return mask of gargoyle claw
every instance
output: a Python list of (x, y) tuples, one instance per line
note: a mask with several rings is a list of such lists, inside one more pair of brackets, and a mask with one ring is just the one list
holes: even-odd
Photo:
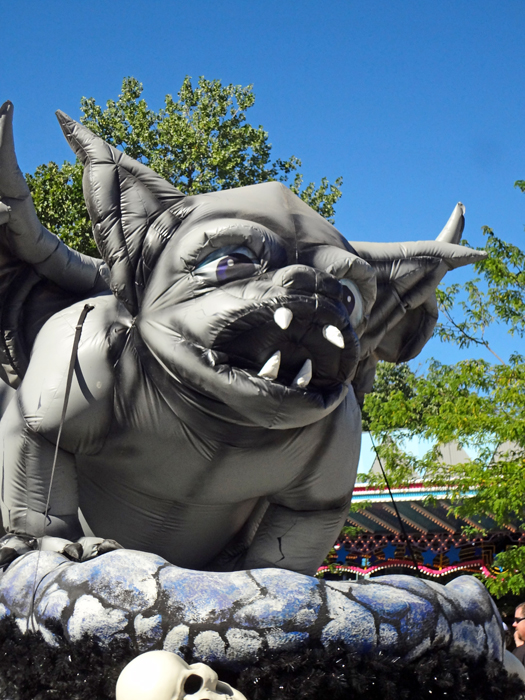
[(35, 539), (35, 549), (39, 548), (43, 551), (51, 551), (56, 552), (66, 557), (72, 561), (81, 562), (89, 560), (113, 550), (123, 548), (120, 544), (113, 540), (94, 537), (83, 537), (75, 542), (62, 538), (45, 536), (37, 541)]
[(37, 539), (31, 536), (19, 534), (9, 533), (0, 538), (0, 567), (4, 567), (8, 565), (18, 557), (30, 551), (37, 549), (38, 543)]
[(77, 542), (73, 542), (68, 544), (63, 548), (62, 553), (66, 557), (73, 561), (79, 562), (82, 558), (83, 550), (82, 546)]
[(123, 548), (116, 540), (93, 537), (82, 537), (75, 543), (82, 547), (81, 561), (86, 561), (108, 552)]

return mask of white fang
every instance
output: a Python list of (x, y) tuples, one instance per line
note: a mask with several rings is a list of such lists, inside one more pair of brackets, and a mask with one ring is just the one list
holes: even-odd
[(275, 311), (274, 316), (274, 321), (281, 329), (286, 330), (289, 326), (293, 318), (293, 312), (289, 309), (284, 307), (280, 307)]
[(293, 387), (304, 388), (309, 384), (312, 378), (312, 363), (310, 359), (307, 359), (304, 363), (301, 369), (293, 381), (292, 384)]
[(269, 359), (264, 365), (259, 372), (258, 376), (271, 380), (273, 380), (277, 378), (279, 372), (281, 357), (281, 351), (276, 351)]
[(345, 344), (343, 336), (340, 330), (336, 327), (332, 325), (328, 325), (323, 328), (323, 336), (331, 343), (341, 348), (345, 348)]

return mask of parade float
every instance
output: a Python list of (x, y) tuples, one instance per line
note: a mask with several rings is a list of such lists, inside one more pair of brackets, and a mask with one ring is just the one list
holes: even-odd
[[(118, 674), (129, 659), (154, 650), (175, 654), (181, 661), (155, 655), (153, 677), (174, 674), (167, 697), (205, 699), (244, 693), (247, 698), (388, 697), (498, 697), (498, 691), (518, 693), (521, 682), (504, 671), (503, 627), (497, 610), (481, 582), (464, 576), (445, 586), (405, 576), (386, 576), (361, 582), (317, 580), (314, 575), (346, 519), (356, 475), (361, 437), (360, 404), (372, 387), (377, 361), (403, 362), (416, 356), (430, 337), (437, 318), (436, 287), (447, 272), (480, 259), (481, 253), (460, 245), (465, 210), (460, 203), (437, 239), (398, 243), (350, 242), (281, 183), (270, 183), (187, 197), (143, 164), (134, 161), (61, 112), (57, 114), (65, 136), (84, 166), (84, 193), (101, 259), (78, 254), (40, 224), (14, 154), (11, 103), (0, 109), (0, 368), (2, 380), (15, 390), (0, 424), (2, 451), (2, 518), (7, 533), (0, 542), (2, 639), (0, 685), (5, 697), (111, 697)], [(139, 700), (131, 670), (121, 684), (119, 700)], [(39, 680), (30, 679), (24, 659), (38, 658)]]

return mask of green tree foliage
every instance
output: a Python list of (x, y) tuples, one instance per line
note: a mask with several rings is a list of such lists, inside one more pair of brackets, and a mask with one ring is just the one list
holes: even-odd
[[(449, 490), (454, 515), (476, 518), (487, 513), (500, 524), (516, 524), (525, 528), (525, 358), (514, 353), (506, 362), (495, 353), (488, 339), (490, 329), (520, 337), (525, 334), (525, 252), (499, 239), (490, 228), (484, 228), (486, 259), (476, 263), (477, 277), (463, 285), (452, 285), (440, 291), (439, 298), (443, 321), (436, 329), (437, 336), (462, 348), (486, 348), (494, 357), (494, 362), (478, 359), (468, 359), (449, 366), (433, 360), (424, 374), (417, 374), (407, 366), (383, 365), (378, 374), (377, 388), (365, 401), (366, 420), (381, 449), (383, 463), (391, 484), (405, 483), (413, 479), (427, 479)], [(525, 547), (514, 547), (497, 557), (496, 578), (485, 581), (494, 595), (525, 592), (524, 564)], [(477, 459), (452, 466), (443, 463), (439, 446), (452, 441), (476, 447)], [(404, 439), (414, 436), (430, 440), (433, 446), (422, 460), (404, 453)], [(525, 192), (525, 183), (517, 183)], [(371, 479), (380, 482), (380, 476)]]
[[(377, 367), (374, 385), (373, 393), (367, 396), (365, 402), (362, 413), (363, 425), (363, 430), (379, 431), (383, 429), (382, 410), (383, 405), (387, 406), (391, 401), (402, 400), (411, 400), (414, 396), (416, 391), (417, 377), (406, 362), (398, 365), (392, 363), (380, 362)], [(385, 416), (387, 431), (403, 427), (404, 419), (403, 415), (396, 416), (393, 412)]]
[[(489, 512), (502, 524), (514, 522), (517, 518), (524, 519), (525, 451), (525, 361), (516, 355), (508, 365), (491, 364), (481, 360), (467, 360), (451, 366), (433, 362), (424, 376), (412, 375), (410, 382), (412, 395), (396, 390), (385, 401), (375, 394), (367, 397), (366, 406), (370, 424), (383, 451), (383, 460), (391, 482), (399, 484), (411, 478), (426, 478), (451, 489), (455, 513), (471, 517)], [(442, 463), (438, 446), (453, 441), (476, 447), (479, 456), (471, 462), (451, 466)], [(409, 435), (430, 439), (435, 446), (422, 461), (406, 455), (401, 460), (403, 442)], [(475, 489), (477, 494), (466, 498)]]
[(40, 220), (46, 228), (60, 236), (69, 246), (89, 255), (100, 257), (92, 236), (91, 227), (82, 192), (82, 178), (83, 168), (79, 162), (72, 163), (65, 161), (61, 167), (52, 162), (38, 166), (33, 174), (27, 173), (26, 179), (30, 188), (37, 213)]
[(522, 595), (525, 590), (525, 547), (513, 546), (506, 551), (499, 554), (496, 560), (496, 569), (497, 573), (495, 578), (489, 578), (485, 582), (489, 592), (497, 597), (501, 597), (509, 593), (516, 595)]
[[(511, 336), (516, 335), (522, 338), (525, 333), (525, 252), (516, 246), (505, 242), (498, 238), (490, 228), (484, 227), (483, 231), (486, 238), (486, 243), (483, 249), (487, 252), (487, 258), (476, 264), (477, 271), (481, 273), (483, 279), (476, 278), (463, 285), (463, 290), (458, 284), (439, 291), (439, 302), (445, 322), (440, 324), (437, 329), (438, 335), (444, 340), (454, 342), (462, 348), (474, 346), (483, 346), (495, 355), (486, 337), (486, 331), (495, 323), (502, 324)], [(462, 291), (466, 297), (459, 301), (463, 317), (461, 321), (456, 321), (452, 313), (454, 306), (458, 307), (458, 300)], [(496, 354), (497, 361), (504, 362)], [(480, 286), (481, 280), (485, 283), (484, 287)]]
[[(303, 177), (300, 173), (301, 161), (295, 157), (273, 160), (267, 132), (261, 126), (255, 127), (248, 123), (246, 113), (256, 102), (252, 86), (222, 85), (220, 81), (199, 78), (196, 86), (186, 76), (176, 100), (170, 95), (166, 95), (164, 107), (155, 113), (142, 97), (143, 86), (135, 78), (124, 78), (122, 91), (117, 100), (109, 100), (104, 109), (91, 98), (81, 98), (82, 122), (105, 140), (134, 158), (146, 164), (185, 193), (194, 194), (270, 181), (288, 182), (293, 191), (323, 216), (332, 220), (336, 203), (341, 195), (342, 178), (336, 179), (333, 185), (323, 177), (318, 187), (312, 182), (303, 187)], [(91, 228), (82, 195), (82, 165), (66, 162), (61, 167), (53, 162), (39, 166), (35, 172), (27, 176), (40, 220), (46, 227), (60, 235), (66, 243), (82, 252), (97, 255), (91, 236)]]

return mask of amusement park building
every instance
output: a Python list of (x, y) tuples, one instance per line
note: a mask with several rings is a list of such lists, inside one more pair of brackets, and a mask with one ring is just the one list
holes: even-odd
[[(341, 535), (317, 575), (350, 578), (359, 578), (385, 574), (412, 574), (443, 581), (465, 573), (479, 573), (490, 577), (496, 554), (512, 545), (525, 545), (525, 533), (514, 525), (498, 526), (493, 518), (486, 515), (474, 518), (457, 518), (450, 514), (450, 492), (428, 482), (414, 482), (404, 487), (392, 489), (393, 502), (386, 485), (382, 489), (364, 484), (355, 485), (351, 509), (345, 525), (352, 527), (357, 534)], [(444, 446), (443, 453), (451, 462), (468, 459), (467, 455), (455, 446)], [(376, 460), (372, 469), (373, 473), (380, 468)]]

